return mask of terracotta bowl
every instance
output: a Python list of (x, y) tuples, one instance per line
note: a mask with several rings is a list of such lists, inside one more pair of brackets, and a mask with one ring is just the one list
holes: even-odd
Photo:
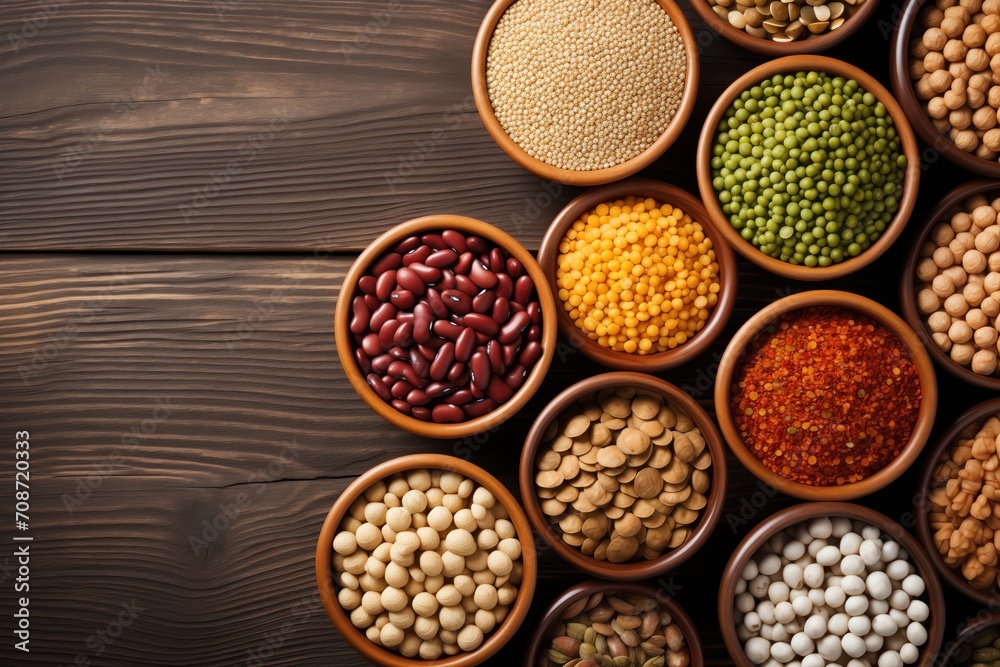
[(966, 382), (992, 390), (1000, 390), (1000, 375), (985, 376), (974, 372), (970, 368), (954, 362), (931, 338), (931, 332), (926, 322), (926, 317), (921, 315), (917, 309), (915, 288), (916, 282), (915, 274), (921, 247), (928, 239), (933, 229), (948, 213), (953, 207), (957, 207), (970, 197), (980, 194), (986, 194), (988, 198), (1000, 194), (1000, 181), (974, 180), (952, 189), (937, 205), (933, 207), (920, 227), (912, 232), (912, 242), (907, 251), (906, 261), (901, 276), (900, 295), (904, 316), (908, 324), (918, 333), (935, 362), (942, 368), (954, 376)]
[(976, 588), (968, 583), (960, 571), (951, 568), (943, 560), (933, 542), (933, 536), (929, 521), (927, 505), (927, 495), (941, 483), (932, 483), (933, 470), (941, 459), (948, 456), (952, 448), (965, 430), (971, 427), (977, 428), (985, 419), (1000, 412), (1000, 399), (995, 398), (976, 405), (960, 416), (931, 448), (921, 473), (920, 484), (920, 493), (915, 504), (916, 528), (917, 535), (942, 579), (956, 590), (979, 604), (991, 608), (997, 608), (1000, 603), (1000, 589), (995, 588), (991, 591)]
[(1000, 625), (1000, 613), (992, 613), (985, 616), (978, 615), (963, 625), (954, 640), (950, 641), (942, 648), (941, 657), (935, 665), (942, 667), (950, 667), (952, 659), (956, 657), (961, 648), (979, 632), (988, 628)]
[[(334, 503), (321, 528), (317, 547), (315, 564), (318, 587), (325, 610), (340, 634), (366, 659), (388, 667), (468, 667), (481, 664), (511, 640), (526, 616), (533, 596), (537, 575), (537, 559), (531, 527), (514, 497), (498, 480), (481, 468), (461, 459), (437, 454), (421, 454), (401, 457), (384, 462), (367, 471), (350, 484)], [(364, 634), (353, 625), (338, 600), (332, 572), (333, 538), (354, 501), (372, 484), (396, 473), (421, 468), (454, 471), (487, 488), (507, 511), (515, 527), (522, 551), (523, 576), (518, 595), (507, 617), (485, 639), (481, 646), (474, 651), (436, 660), (411, 659), (382, 648), (370, 642)]]
[[(751, 70), (732, 83), (721, 95), (711, 109), (703, 126), (697, 149), (696, 168), (699, 190), (707, 211), (718, 229), (737, 252), (767, 271), (791, 279), (808, 281), (829, 280), (850, 274), (868, 265), (884, 253), (901, 233), (907, 222), (916, 202), (920, 173), (919, 149), (905, 113), (889, 92), (872, 76), (860, 69), (843, 61), (819, 55), (800, 55), (780, 58), (765, 63)], [(908, 160), (897, 212), (876, 242), (857, 256), (826, 267), (795, 265), (767, 255), (741, 237), (721, 208), (712, 183), (711, 157), (719, 125), (733, 101), (746, 89), (775, 74), (795, 73), (799, 71), (819, 71), (856, 80), (865, 89), (883, 103), (892, 118), (901, 143), (901, 147)]]
[(572, 586), (557, 597), (546, 609), (534, 632), (523, 662), (526, 667), (535, 667), (546, 642), (546, 634), (551, 626), (559, 622), (561, 615), (582, 598), (601, 593), (608, 595), (619, 593), (629, 593), (653, 597), (662, 607), (668, 611), (683, 631), (690, 653), (690, 667), (703, 667), (704, 663), (702, 644), (695, 624), (681, 606), (663, 590), (651, 584), (636, 582), (613, 582), (597, 580), (588, 580)]
[[(523, 505), (532, 526), (560, 557), (592, 576), (618, 581), (631, 581), (653, 577), (675, 568), (695, 554), (708, 540), (722, 513), (725, 497), (727, 475), (724, 449), (720, 435), (708, 414), (690, 397), (679, 388), (653, 376), (630, 372), (613, 372), (590, 377), (569, 387), (553, 399), (539, 414), (528, 433), (522, 452), (519, 470), (519, 480)], [(544, 514), (535, 488), (536, 456), (547, 428), (560, 414), (581, 397), (611, 387), (635, 387), (653, 391), (673, 401), (687, 412), (701, 432), (712, 457), (711, 480), (707, 501), (690, 535), (679, 547), (665, 551), (660, 557), (652, 560), (640, 559), (625, 563), (613, 563), (596, 559), (565, 542)]]
[[(502, 423), (515, 414), (539, 388), (547, 372), (554, 353), (557, 335), (556, 306), (548, 281), (532, 255), (511, 236), (487, 223), (470, 218), (451, 215), (433, 215), (410, 220), (391, 229), (376, 239), (360, 254), (345, 276), (337, 301), (334, 325), (335, 341), (342, 368), (354, 389), (373, 410), (392, 424), (417, 435), (441, 439), (459, 438), (485, 431)], [(511, 399), (486, 415), (460, 423), (439, 424), (420, 420), (400, 412), (381, 399), (367, 383), (354, 358), (355, 347), (349, 328), (352, 302), (358, 290), (358, 282), (370, 265), (397, 242), (409, 236), (444, 229), (454, 229), (465, 233), (478, 235), (501, 248), (520, 262), (532, 280), (542, 313), (542, 354), (526, 379)]]
[(908, 71), (909, 57), (909, 45), (920, 11), (925, 4), (925, 0), (904, 3), (893, 37), (891, 52), (891, 64), (890, 71), (891, 85), (896, 98), (910, 120), (914, 130), (932, 150), (927, 162), (934, 162), (940, 154), (951, 162), (974, 173), (991, 178), (1000, 178), (1000, 163), (996, 160), (986, 160), (958, 148), (946, 135), (942, 134), (934, 127), (921, 102), (917, 97)]
[(586, 335), (570, 318), (561, 301), (557, 299), (557, 319), (561, 333), (568, 340), (570, 345), (592, 360), (615, 369), (651, 373), (666, 370), (690, 361), (706, 350), (725, 328), (736, 300), (738, 273), (735, 255), (714, 223), (708, 216), (700, 199), (675, 186), (649, 179), (633, 178), (587, 191), (575, 198), (562, 209), (549, 226), (538, 251), (538, 261), (547, 277), (553, 294), (558, 294), (556, 275), (560, 243), (565, 233), (580, 216), (603, 202), (622, 198), (630, 195), (655, 198), (681, 208), (701, 224), (707, 237), (712, 240), (720, 270), (719, 275), (721, 286), (719, 298), (702, 330), (683, 344), (671, 350), (647, 355), (630, 354), (603, 347)]
[[(896, 315), (876, 302), (852, 293), (829, 290), (817, 290), (792, 295), (771, 303), (749, 319), (731, 340), (722, 357), (715, 386), (715, 409), (721, 431), (730, 448), (744, 466), (758, 479), (791, 496), (806, 500), (846, 500), (861, 497), (884, 487), (899, 477), (918, 457), (932, 429), (937, 405), (937, 384), (932, 363), (918, 336)], [(740, 437), (730, 407), (730, 390), (740, 357), (756, 335), (781, 315), (812, 306), (837, 306), (867, 315), (894, 333), (907, 349), (918, 370), (922, 399), (915, 427), (901, 454), (880, 470), (859, 482), (837, 486), (817, 486), (800, 483), (781, 476), (763, 464)]]
[(698, 47), (693, 33), (679, 6), (672, 0), (657, 0), (679, 31), (685, 47), (686, 57), (686, 83), (679, 107), (665, 130), (655, 142), (634, 158), (612, 167), (588, 171), (580, 171), (555, 167), (531, 156), (509, 137), (494, 114), (486, 83), (486, 64), (489, 44), (497, 24), (504, 13), (517, 0), (496, 0), (482, 21), (474, 43), (471, 69), (472, 89), (477, 110), (488, 132), (504, 152), (524, 168), (543, 178), (571, 185), (590, 186), (613, 182), (631, 175), (648, 166), (668, 149), (679, 136), (694, 107), (699, 81)]
[(736, 28), (713, 11), (707, 0), (692, 0), (691, 5), (700, 18), (716, 33), (739, 46), (758, 53), (775, 57), (797, 54), (814, 53), (828, 49), (844, 41), (858, 30), (868, 19), (878, 6), (878, 0), (867, 0), (845, 20), (843, 25), (836, 30), (814, 35), (806, 32), (806, 36), (791, 42), (777, 42), (770, 39), (755, 37), (742, 30)]
[(919, 543), (898, 524), (879, 512), (856, 504), (833, 502), (814, 502), (795, 505), (776, 512), (752, 529), (739, 544), (728, 562), (724, 571), (718, 597), (718, 616), (724, 642), (730, 656), (737, 667), (753, 667), (747, 658), (736, 632), (734, 610), (735, 590), (743, 567), (759, 548), (779, 531), (807, 520), (820, 517), (845, 517), (862, 521), (878, 527), (901, 545), (925, 583), (925, 596), (932, 613), (927, 622), (928, 640), (921, 648), (916, 667), (928, 667), (935, 665), (944, 632), (944, 598), (941, 584), (928, 557)]

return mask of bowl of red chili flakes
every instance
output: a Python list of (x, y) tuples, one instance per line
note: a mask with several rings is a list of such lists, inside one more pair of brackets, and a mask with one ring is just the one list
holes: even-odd
[(869, 494), (892, 482), (915, 461), (930, 434), (937, 405), (937, 387), (931, 359), (916, 334), (902, 319), (876, 302), (846, 291), (816, 290), (785, 297), (765, 307), (744, 324), (730, 342), (722, 358), (715, 387), (715, 407), (722, 434), (739, 461), (758, 478), (790, 496), (808, 500), (848, 500)]

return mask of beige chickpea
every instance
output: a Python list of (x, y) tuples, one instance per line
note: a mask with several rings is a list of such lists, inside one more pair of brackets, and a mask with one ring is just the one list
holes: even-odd
[(516, 531), (513, 524), (509, 520), (503, 519), (497, 521), (495, 524), (494, 529), (498, 536), (502, 540), (515, 538), (516, 534)]
[(997, 122), (995, 110), (987, 106), (982, 106), (973, 113), (972, 118), (972, 122), (976, 129), (983, 131), (991, 129), (995, 126)]
[(932, 282), (932, 289), (937, 296), (941, 298), (945, 298), (951, 295), (955, 290), (955, 283), (947, 276), (942, 274), (935, 277)]
[(417, 529), (416, 533), (420, 541), (420, 548), (425, 551), (432, 551), (437, 549), (440, 543), (440, 536), (438, 531), (429, 525)]
[(927, 82), (931, 89), (936, 93), (943, 93), (951, 88), (954, 78), (952, 74), (947, 69), (943, 69), (944, 65), (942, 63), (942, 67), (936, 70), (928, 68)]
[[(427, 615), (417, 612), (417, 616), (414, 621), (413, 629), (415, 634), (422, 639), (429, 640), (437, 636), (440, 626), (436, 614), (439, 605), (433, 595), (427, 594), (433, 602), (434, 611)], [(431, 602), (424, 602), (421, 609), (428, 608), (423, 605), (429, 605)]]
[(1000, 226), (991, 224), (987, 225), (981, 225), (985, 228), (975, 238), (975, 248), (980, 252), (984, 254), (989, 254), (1000, 248)]
[(496, 618), (490, 610), (481, 609), (476, 612), (474, 622), (484, 633), (489, 633), (494, 629), (497, 623)]
[(465, 557), (454, 553), (450, 551), (445, 551), (442, 555), (443, 568), (442, 573), (448, 577), (453, 577), (462, 573), (465, 569)]
[[(910, 51), (910, 55), (914, 58), (922, 59), (931, 51), (923, 44), (922, 39), (919, 38), (911, 42)], [(799, 12), (798, 7), (788, 9), (791, 16), (793, 14)]]
[(384, 481), (379, 480), (374, 483), (364, 490), (363, 494), (366, 500), (370, 502), (376, 502), (381, 500), (387, 492), (387, 487)]
[(477, 549), (472, 555), (466, 558), (466, 567), (473, 572), (481, 571), (487, 569), (488, 552), (479, 550)]
[(429, 577), (440, 575), (444, 568), (443, 561), (440, 554), (434, 551), (423, 551), (420, 555), (419, 565), (421, 570)]
[(387, 567), (386, 563), (372, 555), (368, 559), (366, 563), (365, 570), (369, 575), (375, 578), (384, 578), (386, 567)]
[[(938, 269), (945, 269), (953, 265), (955, 262), (954, 254), (950, 248), (950, 242), (949, 245), (940, 247), (935, 250), (931, 258)], [(955, 242), (953, 238), (952, 243)]]
[(478, 609), (475, 600), (471, 596), (469, 597), (463, 598), (461, 605), (465, 611), (467, 616), (473, 616)]
[(444, 578), (443, 574), (433, 575), (434, 576), (429, 575), (424, 582), (424, 587), (427, 592), (434, 594), (444, 585)]
[(981, 72), (989, 68), (991, 57), (983, 48), (969, 48), (965, 56), (965, 63), (968, 68), (974, 72)]
[(400, 507), (402, 503), (400, 499), (402, 496), (397, 496), (391, 493), (386, 493), (382, 501), (386, 506), (387, 508)]
[(964, 366), (970, 365), (974, 356), (976, 351), (973, 345), (966, 343), (954, 344), (951, 349), (949, 355), (952, 360), (957, 363)]
[(976, 283), (971, 281), (964, 286), (961, 298), (970, 306), (974, 308), (979, 307), (986, 297), (986, 291), (982, 284)]
[(1000, 302), (991, 296), (987, 296), (982, 302), (979, 307), (989, 318), (996, 318), (1000, 313)]
[(949, 37), (941, 27), (931, 27), (924, 32), (921, 42), (925, 48), (932, 52), (941, 51), (948, 41)]
[(457, 528), (450, 531), (446, 537), (444, 543), (448, 551), (459, 556), (470, 556), (478, 549), (475, 540), (469, 530), (461, 528)]
[(346, 556), (350, 555), (357, 550), (357, 540), (353, 533), (346, 531), (341, 531), (335, 535), (333, 542), (333, 550), (339, 554)]
[(443, 472), (440, 481), (440, 489), (446, 494), (453, 494), (457, 493), (459, 487), (464, 479), (462, 475), (454, 472)]
[(985, 15), (980, 23), (988, 36), (1000, 31), (1000, 16), (994, 15)]
[(351, 505), (348, 511), (348, 514), (355, 519), (359, 521), (365, 521), (365, 511), (367, 504), (363, 497), (358, 497)]
[(488, 584), (493, 585), (495, 584), (497, 577), (489, 570), (484, 568), (484, 570), (473, 572), (472, 579), (478, 585)]
[(361, 601), (361, 605), (365, 610), (367, 612), (373, 616), (378, 616), (385, 611), (381, 601), (381, 593), (374, 591), (366, 591), (363, 596)]
[(945, 102), (943, 97), (937, 96), (927, 101), (926, 109), (929, 116), (934, 119), (940, 119), (947, 118), (951, 112)]
[(983, 93), (987, 93), (992, 85), (991, 76), (984, 73), (977, 73), (970, 77), (968, 84), (968, 88), (977, 90)]
[(389, 587), (400, 589), (404, 587), (409, 580), (409, 574), (407, 568), (391, 561), (385, 568), (384, 578)]
[(971, 367), (974, 372), (981, 375), (991, 375), (997, 370), (997, 353), (991, 350), (981, 350), (975, 353), (971, 361)]
[(439, 622), (442, 629), (452, 631), (456, 631), (463, 627), (465, 624), (467, 614), (461, 606), (446, 606), (441, 608), (438, 617)]
[(948, 134), (952, 129), (946, 117), (940, 119), (931, 119), (932, 125), (938, 133), (943, 134)]
[(956, 293), (945, 299), (943, 306), (946, 313), (952, 317), (963, 317), (969, 308), (969, 305), (961, 294)]
[(387, 623), (380, 629), (380, 640), (382, 645), (386, 647), (393, 648), (399, 646), (403, 641), (405, 637), (405, 633), (402, 629), (398, 628), (391, 623)]
[(936, 93), (930, 85), (930, 74), (925, 74), (914, 83), (914, 89), (918, 98), (922, 100), (929, 100), (934, 97)]
[(926, 258), (918, 262), (916, 270), (916, 278), (921, 282), (927, 283), (931, 282), (938, 273), (939, 269), (932, 259)]
[(922, 314), (929, 314), (937, 310), (941, 307), (941, 300), (932, 290), (924, 288), (917, 293), (917, 305), (918, 311)]
[(458, 589), (454, 584), (446, 584), (439, 589), (435, 594), (435, 598), (442, 607), (452, 607), (460, 604), (463, 597), (462, 593)]
[(972, 110), (977, 110), (985, 106), (986, 100), (986, 96), (984, 92), (972, 87), (968, 87), (966, 91), (968, 107)]
[(460, 648), (465, 651), (474, 651), (482, 644), (484, 637), (483, 631), (475, 625), (465, 625), (458, 634), (457, 642)]
[(403, 506), (390, 508), (384, 516), (385, 524), (396, 533), (407, 530), (410, 526), (412, 521), (410, 512)]
[(962, 259), (962, 267), (969, 273), (981, 273), (985, 271), (988, 265), (986, 255), (982, 252), (976, 249), (972, 249), (966, 251)]
[(985, 49), (988, 55), (994, 56), (1000, 53), (1000, 32), (995, 32), (989, 36), (985, 43)]
[(359, 575), (359, 583), (361, 590), (368, 591), (383, 592), (389, 585), (381, 578), (375, 578), (366, 572)]
[(444, 495), (444, 493), (439, 487), (429, 489), (425, 494), (428, 502), (428, 508), (432, 508), (441, 506)]
[(437, 531), (442, 532), (446, 530), (452, 525), (453, 519), (453, 513), (446, 507), (442, 505), (432, 509), (428, 514), (428, 526)]
[(986, 326), (976, 330), (973, 338), (975, 345), (982, 349), (991, 348), (996, 345), (997, 341), (1000, 336), (996, 329), (990, 326)]
[(968, 311), (965, 316), (965, 320), (972, 330), (974, 331), (988, 326), (990, 322), (990, 318), (980, 309), (974, 308)]
[(988, 267), (991, 272), (996, 271), (1000, 271), (1000, 251), (994, 251), (988, 255)]
[(404, 639), (397, 649), (401, 655), (407, 658), (415, 658), (418, 654), (423, 642), (411, 632), (406, 632)]
[[(950, 218), (949, 223), (956, 234), (970, 230), (972, 225), (972, 221), (969, 212), (962, 211), (955, 214)], [(969, 211), (974, 210), (975, 206), (972, 206)]]
[(407, 607), (397, 612), (389, 612), (389, 622), (398, 628), (405, 630), (409, 629), (413, 626), (416, 616), (414, 611), (411, 607)]
[[(965, 105), (967, 101), (967, 95), (964, 89), (956, 90), (954, 84), (949, 90), (944, 93), (943, 98), (947, 107), (951, 110), (955, 110), (959, 109)], [(923, 99), (929, 99), (929, 96)]]
[(437, 660), (443, 655), (443, 646), (441, 640), (435, 636), (427, 639), (421, 643), (418, 654), (423, 660)]
[(447, 494), (443, 497), (442, 506), (448, 509), (453, 515), (464, 508), (464, 500), (456, 493), (454, 494)]
[(917, 59), (913, 59), (909, 64), (908, 74), (911, 79), (918, 79), (928, 71), (925, 67), (924, 61)]
[(473, 595), (475, 603), (479, 608), (488, 611), (493, 609), (498, 603), (498, 595), (495, 587), (488, 584), (483, 584), (476, 587)]
[(430, 472), (426, 469), (418, 469), (406, 472), (406, 481), (410, 489), (414, 489), (425, 492), (431, 488), (431, 477)]
[(471, 509), (467, 508), (463, 508), (456, 512), (453, 518), (453, 522), (456, 527), (471, 533), (478, 529), (478, 523)]
[(932, 332), (947, 332), (951, 324), (952, 319), (945, 311), (938, 311), (931, 314), (928, 319), (928, 325)]
[(469, 479), (463, 479), (459, 486), (457, 493), (463, 499), (467, 499), (471, 497), (476, 487), (474, 482)]
[(391, 558), (391, 544), (384, 542), (376, 547), (371, 553), (371, 555), (384, 563), (390, 562)]
[(390, 479), (387, 489), (387, 493), (396, 496), (397, 499), (402, 497), (410, 488), (405, 478), (401, 476)]
[[(950, 112), (949, 111), (948, 120), (953, 129), (961, 131), (969, 128), (973, 120), (973, 114), (969, 108), (964, 107)], [(954, 138), (957, 142), (957, 137)]]
[(968, 277), (964, 269), (961, 265), (955, 265), (942, 270), (941, 274), (951, 280), (956, 290), (966, 284)]
[(951, 340), (945, 332), (934, 332), (931, 336), (936, 345), (944, 352), (949, 352), (953, 344)]
[(342, 588), (338, 593), (338, 601), (343, 608), (348, 611), (352, 611), (360, 607), (362, 603), (363, 597), (357, 590)]
[(1000, 151), (1000, 129), (995, 128), (985, 132), (983, 138), (983, 144), (992, 151)]
[(372, 615), (367, 613), (364, 609), (359, 606), (350, 612), (350, 620), (355, 627), (363, 629), (372, 625), (375, 619)]
[(997, 159), (997, 152), (991, 150), (983, 144), (981, 143), (977, 148), (974, 153), (978, 158), (991, 161)]
[(381, 592), (381, 601), (384, 608), (389, 611), (400, 611), (408, 604), (409, 600), (405, 593), (400, 588), (388, 587)]
[[(954, 144), (961, 150), (968, 152), (974, 151), (979, 144), (979, 139), (975, 132), (976, 131), (964, 129), (957, 132), (953, 139)], [(971, 117), (969, 119), (971, 122)]]
[(943, 49), (947, 49), (949, 44), (956, 42), (964, 45), (959, 38), (964, 31), (965, 25), (961, 19), (956, 16), (948, 16), (947, 13), (941, 24), (940, 29), (949, 39)]
[(1000, 1), (996, 0), (984, 0), (981, 6), (981, 12), (987, 15), (993, 15), (1000, 14)]
[(992, 271), (985, 275), (983, 282), (983, 287), (986, 292), (991, 295), (995, 292), (1000, 291), (1000, 272)]

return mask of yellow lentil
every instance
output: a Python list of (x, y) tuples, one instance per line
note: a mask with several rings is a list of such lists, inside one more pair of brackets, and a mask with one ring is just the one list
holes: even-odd
[(556, 275), (558, 295), (570, 317), (588, 337), (604, 347), (639, 355), (658, 353), (680, 346), (703, 327), (718, 298), (720, 288), (719, 267), (711, 240), (704, 233), (702, 226), (684, 211), (669, 204), (630, 196), (621, 200), (605, 202), (583, 215), (567, 231), (560, 244)]

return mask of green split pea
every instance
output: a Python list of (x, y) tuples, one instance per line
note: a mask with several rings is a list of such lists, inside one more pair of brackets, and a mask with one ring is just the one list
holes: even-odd
[(743, 238), (765, 253), (788, 263), (825, 267), (860, 254), (878, 239), (898, 209), (906, 162), (891, 116), (882, 103), (853, 80), (818, 72), (800, 72), (793, 75), (776, 75), (743, 92), (727, 111), (720, 125), (711, 163), (714, 187), (722, 209)]

